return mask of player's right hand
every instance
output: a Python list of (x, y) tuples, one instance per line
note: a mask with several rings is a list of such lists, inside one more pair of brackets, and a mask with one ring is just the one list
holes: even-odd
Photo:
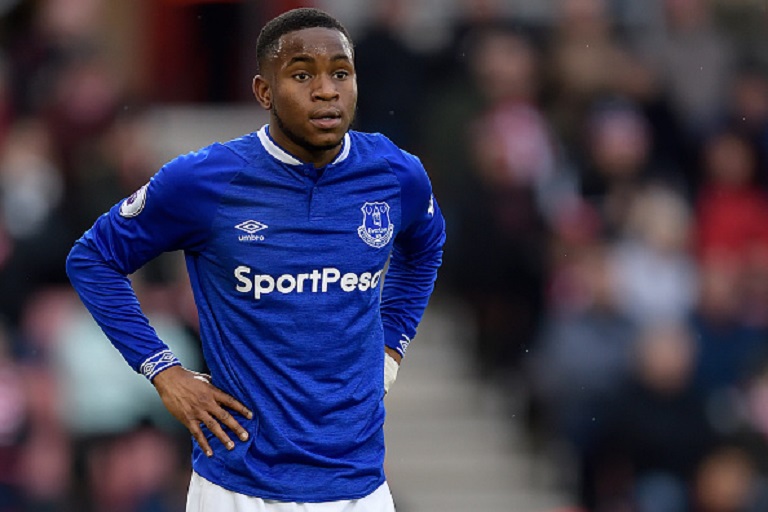
[(248, 419), (253, 418), (253, 413), (233, 397), (211, 384), (207, 375), (188, 370), (178, 365), (162, 371), (156, 375), (152, 381), (165, 406), (174, 417), (186, 426), (208, 457), (213, 456), (213, 451), (201, 428), (202, 423), (230, 450), (234, 448), (234, 443), (223, 429), (222, 424), (226, 425), (241, 441), (248, 440), (248, 433), (238, 422), (227, 409), (238, 412)]

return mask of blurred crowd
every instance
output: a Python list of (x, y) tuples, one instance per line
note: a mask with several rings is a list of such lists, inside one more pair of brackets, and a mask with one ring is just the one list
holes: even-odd
[[(511, 413), (525, 417), (533, 450), (542, 457), (555, 455), (575, 508), (598, 512), (753, 512), (768, 510), (768, 4), (762, 0), (551, 0), (548, 15), (531, 17), (513, 0), (445, 0), (453, 15), (426, 16), (445, 25), (439, 44), (419, 45), (410, 28), (418, 1), (364, 1), (367, 17), (353, 22), (360, 91), (357, 129), (383, 132), (424, 161), (448, 223), (448, 241), (436, 297), (459, 302), (472, 313), (476, 336), (466, 346), (477, 375), (510, 396)], [(344, 1), (65, 0), (0, 1), (0, 511), (171, 512), (182, 510), (189, 471), (189, 435), (168, 416), (151, 387), (119, 358), (68, 287), (63, 262), (72, 243), (101, 213), (145, 183), (157, 169), (147, 126), (147, 113), (170, 104), (248, 104), (255, 40), (260, 24), (282, 10), (302, 5), (318, 5), (345, 20)], [(201, 368), (195, 311), (180, 257), (168, 254), (132, 276), (143, 307), (160, 334), (188, 366)]]

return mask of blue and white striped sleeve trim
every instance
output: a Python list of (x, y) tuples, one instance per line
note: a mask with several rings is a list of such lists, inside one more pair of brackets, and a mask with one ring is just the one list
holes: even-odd
[(157, 374), (164, 370), (173, 366), (181, 365), (181, 363), (175, 355), (169, 350), (164, 350), (147, 358), (141, 365), (139, 369), (142, 374), (148, 379), (152, 381)]

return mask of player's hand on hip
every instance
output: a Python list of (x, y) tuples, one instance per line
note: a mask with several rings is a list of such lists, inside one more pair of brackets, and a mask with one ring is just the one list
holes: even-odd
[(173, 366), (161, 372), (154, 377), (153, 382), (165, 406), (174, 417), (187, 427), (207, 456), (213, 456), (213, 451), (202, 431), (201, 424), (205, 424), (208, 429), (230, 450), (234, 448), (234, 443), (221, 425), (227, 426), (230, 431), (235, 433), (240, 440), (244, 441), (248, 439), (248, 433), (238, 422), (227, 409), (237, 412), (250, 419), (254, 416), (242, 403), (210, 383), (209, 377), (203, 374), (185, 369), (181, 366)]

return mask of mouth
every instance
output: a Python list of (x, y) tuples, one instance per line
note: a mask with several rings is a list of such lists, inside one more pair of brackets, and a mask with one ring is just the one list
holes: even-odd
[(310, 123), (323, 130), (330, 130), (339, 127), (342, 122), (342, 113), (337, 109), (323, 109), (315, 112), (310, 116)]

